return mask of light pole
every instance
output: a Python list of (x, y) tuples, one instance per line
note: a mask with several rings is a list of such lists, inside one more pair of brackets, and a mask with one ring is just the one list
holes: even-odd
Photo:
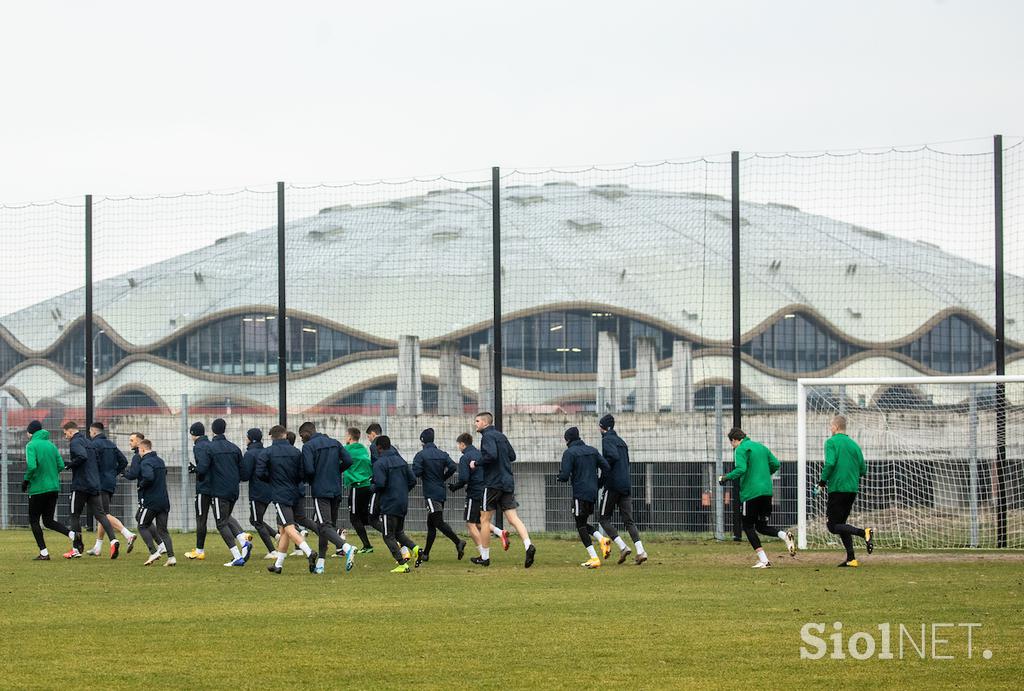
[(99, 338), (105, 331), (101, 329), (93, 335), (91, 346), (93, 357), (93, 364), (94, 362), (93, 371), (94, 375), (100, 374), (100, 361), (98, 356), (96, 346)]

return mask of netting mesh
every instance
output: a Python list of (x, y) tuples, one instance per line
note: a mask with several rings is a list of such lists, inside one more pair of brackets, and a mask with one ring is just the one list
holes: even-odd
[[(934, 383), (922, 378), (910, 386), (889, 389), (887, 397), (867, 407), (840, 406), (826, 385), (807, 387), (807, 414), (807, 543), (810, 548), (839, 547), (839, 537), (827, 531), (829, 492), (814, 489), (822, 473), (825, 440), (830, 436), (833, 417), (842, 414), (847, 420), (847, 434), (860, 445), (866, 462), (867, 474), (860, 483), (858, 497), (847, 523), (876, 529), (875, 540), (882, 547), (918, 549), (1024, 547), (1024, 499), (1021, 476), (1024, 466), (1021, 443), (1011, 435), (1007, 440), (1005, 475), (1005, 511), (1000, 519), (999, 474), (997, 470), (997, 412), (1003, 411), (1008, 429), (1021, 424), (1024, 383), (1005, 383), (1009, 404), (1000, 408), (994, 382), (971, 384)], [(846, 386), (848, 393), (868, 395), (879, 383), (866, 381)]]

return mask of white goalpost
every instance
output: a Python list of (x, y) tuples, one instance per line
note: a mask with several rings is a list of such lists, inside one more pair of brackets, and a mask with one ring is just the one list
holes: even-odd
[(824, 459), (823, 444), (830, 434), (829, 423), (836, 414), (847, 418), (847, 434), (861, 445), (868, 470), (849, 521), (861, 527), (874, 527), (880, 547), (930, 549), (1024, 547), (1024, 505), (1022, 475), (1024, 452), (1024, 375), (1000, 376), (991, 375), (858, 378), (804, 378), (797, 380), (797, 528), (799, 549), (818, 548), (840, 544), (837, 536), (828, 533), (825, 526), (826, 491), (815, 491)]

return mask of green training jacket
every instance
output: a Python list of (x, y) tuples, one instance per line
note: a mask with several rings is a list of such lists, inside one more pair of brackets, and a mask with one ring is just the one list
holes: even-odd
[(745, 502), (751, 499), (762, 496), (772, 496), (773, 492), (771, 475), (779, 469), (780, 463), (770, 450), (763, 444), (753, 441), (749, 437), (743, 439), (739, 445), (734, 450), (735, 468), (724, 477), (729, 480), (740, 479), (740, 501)]
[(64, 469), (65, 465), (56, 446), (50, 440), (50, 433), (46, 429), (35, 432), (26, 446), (26, 454), (27, 468), (23, 479), (29, 481), (28, 494), (31, 496), (46, 493), (59, 491), (60, 487), (59, 472)]
[(357, 487), (366, 487), (370, 486), (372, 473), (370, 455), (368, 449), (362, 443), (357, 442), (344, 446), (352, 459), (352, 464), (343, 474), (344, 484), (346, 488)]
[(857, 443), (844, 433), (836, 433), (827, 440), (824, 444), (825, 460), (820, 479), (827, 483), (828, 492), (846, 492), (855, 493), (859, 491), (860, 478), (866, 476), (867, 472), (866, 465), (862, 451)]

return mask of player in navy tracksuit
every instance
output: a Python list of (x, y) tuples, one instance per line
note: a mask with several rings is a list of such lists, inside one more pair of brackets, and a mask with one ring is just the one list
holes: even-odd
[(176, 562), (172, 540), (167, 527), (170, 506), (166, 478), (167, 470), (164, 462), (152, 449), (151, 440), (140, 440), (138, 450), (141, 455), (139, 466), (142, 509), (140, 511), (140, 531), (151, 554), (144, 565), (149, 566), (159, 560), (161, 553), (158, 543), (164, 547), (168, 557), (165, 566), (174, 566)]
[(196, 475), (195, 489), (196, 543), (195, 549), (185, 553), (186, 558), (204, 560), (205, 556), (204, 546), (207, 533), (207, 523), (212, 500), (210, 488), (212, 478), (207, 474), (198, 473), (198, 465), (209, 466), (208, 456), (210, 440), (206, 435), (205, 428), (202, 422), (196, 422), (191, 425), (189, 430), (193, 443), (193, 460), (188, 467), (188, 472)]
[[(137, 510), (134, 518), (147, 545), (149, 543), (145, 539), (145, 532), (149, 532), (150, 538), (154, 538), (152, 525), (145, 529), (142, 527), (143, 495), (141, 469), (141, 453), (138, 449), (145, 437), (141, 432), (132, 432), (129, 437), (130, 447), (134, 454), (124, 473), (124, 477), (129, 480), (136, 480), (137, 488)], [(157, 544), (157, 551), (161, 554), (167, 553), (166, 546), (162, 541)]]
[(79, 558), (85, 550), (82, 540), (81, 515), (86, 506), (97, 522), (111, 539), (110, 557), (114, 559), (118, 558), (120, 545), (103, 509), (101, 494), (101, 485), (98, 465), (92, 444), (78, 428), (76, 422), (70, 421), (63, 424), (64, 436), (70, 443), (69, 461), (66, 466), (72, 470), (70, 524), (73, 546), (64, 558)]
[[(471, 468), (472, 461), (480, 461), (480, 452), (473, 444), (472, 436), (467, 433), (461, 433), (456, 440), (461, 456), (459, 461), (456, 481), (448, 485), (448, 489), (454, 492), (466, 487), (466, 497), (463, 514), (467, 529), (477, 548), (482, 553), (480, 534), (480, 519), (483, 494), (483, 469), (479, 466)], [(492, 532), (502, 539), (504, 551), (509, 549), (508, 532), (492, 525)], [(473, 557), (470, 561), (476, 564), (488, 566), (490, 561), (484, 563), (482, 556)]]
[(457, 472), (457, 466), (448, 454), (437, 447), (434, 443), (435, 434), (433, 428), (426, 428), (419, 436), (424, 448), (415, 455), (413, 463), (414, 475), (421, 480), (427, 508), (427, 533), (425, 547), (419, 556), (421, 561), (427, 561), (438, 530), (456, 545), (458, 560), (463, 558), (466, 544), (444, 520), (443, 513), (444, 505), (447, 497), (445, 481)]
[(602, 565), (593, 545), (592, 535), (595, 531), (594, 527), (587, 523), (598, 497), (599, 481), (598, 471), (606, 475), (610, 470), (609, 464), (597, 450), (581, 441), (578, 428), (571, 427), (563, 433), (567, 446), (563, 454), (557, 480), (561, 482), (571, 482), (573, 502), (572, 510), (579, 536), (589, 555), (589, 559), (580, 565), (589, 568), (597, 568)]
[(209, 478), (209, 492), (212, 497), (212, 507), (217, 529), (233, 557), (225, 566), (241, 567), (248, 561), (252, 551), (251, 535), (243, 531), (239, 523), (232, 515), (233, 508), (239, 497), (240, 472), (242, 453), (238, 446), (225, 438), (226, 421), (219, 418), (213, 421), (211, 426), (214, 436), (207, 446), (207, 453), (197, 459), (197, 474)]
[[(373, 466), (372, 484), (380, 509), (384, 540), (398, 564), (392, 573), (406, 573), (410, 570), (408, 562), (411, 557), (418, 565), (420, 548), (404, 532), (404, 523), (408, 508), (408, 495), (417, 483), (414, 473), (408, 464), (391, 445), (390, 440), (386, 435), (380, 435), (374, 442), (379, 453), (377, 461)], [(406, 547), (410, 552), (410, 558), (404, 556), (400, 546)]]
[[(117, 477), (124, 472), (128, 464), (127, 459), (115, 443), (108, 439), (103, 423), (96, 421), (90, 425), (89, 433), (96, 457), (100, 475), (100, 497), (104, 511), (111, 526), (125, 538), (128, 554), (132, 551), (137, 537), (111, 512), (112, 499), (116, 491)], [(87, 554), (94, 556), (100, 555), (105, 530), (100, 526), (97, 530), (97, 539), (95, 545)]]
[(607, 476), (602, 476), (604, 491), (599, 508), (599, 523), (606, 536), (594, 535), (600, 538), (604, 558), (608, 558), (611, 549), (606, 540), (611, 539), (620, 550), (618, 564), (624, 563), (632, 551), (614, 528), (611, 521), (614, 511), (618, 508), (623, 525), (629, 534), (636, 548), (635, 564), (639, 565), (645, 562), (648, 558), (641, 541), (640, 536), (632, 517), (630, 464), (628, 447), (614, 430), (615, 419), (611, 414), (606, 414), (598, 421), (602, 436), (602, 453), (611, 468)]
[(493, 427), (493, 415), (488, 412), (481, 412), (475, 418), (474, 423), (477, 431), (481, 434), (480, 447), (480, 459), (471, 462), (471, 467), (484, 467), (484, 488), (481, 517), (481, 560), (489, 561), (489, 548), (493, 513), (497, 509), (501, 509), (504, 517), (513, 527), (522, 539), (526, 551), (524, 567), (529, 569), (534, 562), (536, 549), (531, 540), (527, 530), (516, 511), (518, 504), (515, 499), (515, 485), (511, 465), (516, 459), (515, 452), (505, 435)]
[(271, 485), (271, 494), (278, 520), (282, 526), (274, 565), (268, 566), (268, 571), (281, 575), (284, 562), (287, 556), (289, 540), (296, 545), (308, 559), (310, 572), (313, 572), (319, 555), (310, 548), (298, 530), (297, 517), (304, 516), (300, 486), (303, 480), (303, 465), (301, 452), (288, 442), (286, 429), (280, 425), (274, 425), (269, 431), (272, 442), (257, 458), (255, 475)]
[(265, 512), (272, 501), (270, 485), (257, 477), (255, 473), (256, 464), (258, 457), (264, 448), (262, 441), (263, 434), (259, 428), (252, 428), (247, 431), (247, 439), (248, 443), (242, 461), (240, 472), (240, 480), (249, 483), (249, 493), (250, 523), (259, 535), (268, 552), (268, 559), (275, 550), (273, 539), (274, 533), (264, 520)]
[(352, 466), (352, 458), (339, 441), (317, 431), (314, 422), (306, 421), (299, 427), (299, 434), (303, 441), (302, 451), (304, 474), (310, 485), (310, 489), (314, 502), (314, 517), (319, 537), (319, 557), (313, 572), (321, 575), (324, 571), (328, 541), (344, 553), (346, 560), (346, 572), (354, 566), (355, 549), (342, 538), (337, 528), (337, 522), (342, 495), (342, 472)]

